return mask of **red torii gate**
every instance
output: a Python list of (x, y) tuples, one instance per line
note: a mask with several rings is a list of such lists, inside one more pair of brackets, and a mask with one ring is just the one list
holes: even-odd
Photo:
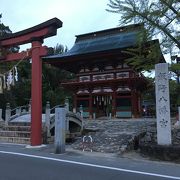
[(62, 27), (62, 23), (59, 19), (55, 18), (52, 19), (38, 25), (22, 31), (16, 33), (10, 34), (4, 37), (0, 38), (0, 49), (4, 52), (10, 48), (19, 45), (28, 44), (26, 43), (31, 43), (32, 45), (31, 49), (26, 52), (14, 53), (9, 53), (5, 54), (1, 57), (0, 58), (0, 62), (14, 61), (22, 59), (25, 57), (30, 58), (31, 56), (32, 60), (32, 71), (31, 94), (32, 103), (31, 116), (31, 145), (34, 146), (41, 145), (42, 143), (42, 138), (41, 134), (42, 126), (42, 63), (41, 58), (42, 56), (46, 56), (48, 53), (48, 49), (46, 46), (42, 46), (43, 40), (46, 38), (53, 36), (57, 34), (57, 29), (61, 27)]

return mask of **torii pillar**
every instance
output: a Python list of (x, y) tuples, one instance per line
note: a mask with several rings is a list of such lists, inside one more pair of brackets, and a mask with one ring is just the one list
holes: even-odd
[(39, 53), (40, 55), (39, 49), (42, 45), (41, 46), (41, 42), (37, 41), (33, 41), (32, 44), (32, 55), (31, 53), (32, 61), (32, 71), (31, 76), (32, 80), (31, 91), (31, 114), (31, 145), (40, 145), (42, 141), (41, 132), (40, 134), (39, 130), (42, 129), (42, 63)]
[(42, 46), (43, 40), (48, 37), (56, 35), (57, 31), (58, 28), (62, 27), (62, 23), (59, 19), (55, 18), (52, 19), (47, 21), (43, 23), (25, 30), (15, 33), (9, 35), (5, 37), (0, 38), (0, 48), (6, 51), (10, 48), (14, 46), (30, 43), (32, 44), (32, 48), (28, 51), (27, 52), (15, 53), (4, 54), (4, 56), (0, 57), (0, 62), (13, 61), (23, 59), (24, 57), (28, 58), (32, 57), (32, 71), (31, 94), (32, 103), (31, 110), (31, 145), (33, 146), (37, 146), (42, 144), (42, 64), (41, 57), (44, 56), (48, 55), (48, 49), (46, 46)]

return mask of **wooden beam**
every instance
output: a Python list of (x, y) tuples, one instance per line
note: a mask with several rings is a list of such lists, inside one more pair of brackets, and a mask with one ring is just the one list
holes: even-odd
[(49, 29), (47, 28), (45, 29), (44, 29), (34, 32), (18, 37), (10, 38), (11, 39), (6, 39), (1, 41), (1, 46), (5, 47), (9, 47), (23, 44), (29, 43), (31, 42), (33, 38), (41, 38), (42, 41), (43, 38), (42, 37), (46, 35), (48, 33)]
[(0, 38), (0, 47), (10, 47), (18, 45), (26, 44), (27, 43), (31, 43), (31, 42), (36, 40), (41, 41), (46, 38), (52, 36), (56, 35), (57, 31), (58, 28), (62, 27), (62, 23), (59, 19), (55, 18), (54, 18), (47, 21), (35, 26), (16, 33), (9, 34), (5, 36)]
[(40, 47), (34, 47), (26, 51), (23, 51), (19, 53), (14, 53), (8, 54), (3, 58), (5, 59), (1, 59), (0, 62), (4, 62), (15, 61), (25, 59), (31, 58), (32, 52), (33, 49), (35, 48), (39, 48), (39, 54), (40, 52), (39, 56), (41, 57), (44, 56), (48, 54), (48, 47), (46, 46), (42, 46)]

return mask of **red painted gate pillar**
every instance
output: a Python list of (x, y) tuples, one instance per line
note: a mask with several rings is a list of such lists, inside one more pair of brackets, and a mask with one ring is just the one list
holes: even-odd
[(40, 53), (41, 42), (37, 41), (33, 41), (35, 42), (32, 42), (32, 75), (31, 94), (32, 101), (31, 118), (31, 145), (34, 146), (41, 145), (42, 143), (42, 134), (41, 136), (42, 128), (42, 63), (41, 59), (39, 55)]
[[(62, 23), (59, 19), (55, 18), (52, 19), (38, 25), (22, 31), (12, 34), (0, 38), (0, 48), (1, 48), (6, 51), (7, 49), (7, 55), (5, 52), (1, 58), (1, 62), (4, 61), (13, 61), (21, 59), (23, 59), (31, 57), (32, 59), (32, 73), (31, 96), (32, 102), (31, 115), (31, 145), (34, 146), (41, 145), (42, 141), (41, 133), (42, 131), (42, 63), (40, 57), (45, 56), (48, 54), (48, 50), (46, 46), (42, 47), (42, 43), (41, 42), (46, 38), (53, 36), (57, 34), (57, 29), (61, 27), (62, 27)], [(31, 53), (29, 55), (29, 50), (27, 53), (23, 52), (19, 53), (9, 53), (9, 48), (19, 45), (27, 44), (28, 43), (32, 43)]]

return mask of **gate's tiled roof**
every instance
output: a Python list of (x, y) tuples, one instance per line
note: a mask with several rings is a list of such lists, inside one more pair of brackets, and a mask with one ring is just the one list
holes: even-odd
[(102, 52), (110, 50), (122, 49), (136, 45), (137, 41), (137, 37), (139, 33), (142, 28), (142, 24), (135, 24), (137, 25), (132, 25), (105, 30), (86, 34), (76, 36), (76, 41), (74, 45), (68, 52), (61, 54), (49, 56), (44, 59), (60, 59), (64, 57), (69, 57), (92, 53), (98, 52)]

